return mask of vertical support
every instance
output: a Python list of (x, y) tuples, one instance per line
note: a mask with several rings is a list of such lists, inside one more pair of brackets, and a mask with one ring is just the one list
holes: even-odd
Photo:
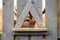
[(31, 36), (31, 40), (43, 40), (42, 37), (43, 36)]
[(16, 36), (15, 40), (28, 40), (28, 36)]
[(56, 0), (46, 0), (46, 25), (49, 31), (48, 32), (47, 40), (57, 40), (57, 21), (56, 16), (57, 18), (56, 7)]
[(2, 36), (2, 40), (13, 40), (13, 36), (12, 29), (14, 21), (14, 17), (13, 19), (14, 15), (14, 8), (13, 10), (14, 3), (13, 5), (14, 1), (15, 0), (10, 0), (6, 1), (8, 0), (4, 0), (2, 1), (6, 4), (3, 5), (3, 23), (2, 27), (3, 31), (2, 29), (3, 33)]

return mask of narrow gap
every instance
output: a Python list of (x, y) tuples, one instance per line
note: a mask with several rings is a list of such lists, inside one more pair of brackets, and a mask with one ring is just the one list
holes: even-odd
[(17, 8), (14, 8), (14, 27), (16, 25), (17, 19)]
[(45, 28), (46, 26), (45, 27), (46, 23), (45, 25), (46, 21), (46, 9), (45, 11), (46, 7), (45, 9), (46, 4), (45, 6), (46, 0), (42, 0), (42, 23)]
[(17, 21), (17, 0), (14, 0), (14, 27), (16, 25)]
[(60, 40), (60, 38), (57, 39)]
[(42, 37), (43, 40), (47, 40), (46, 37), (46, 35), (43, 35), (43, 39)]
[[(5, 3), (1, 0), (0, 1), (0, 40), (1, 40), (2, 32), (2, 20), (3, 22), (2, 17), (3, 19), (2, 14), (3, 16), (2, 12), (3, 8), (2, 2)], [(5, 5), (5, 4), (4, 3), (4, 5)]]
[(31, 40), (31, 35), (29, 35), (28, 38), (28, 40)]

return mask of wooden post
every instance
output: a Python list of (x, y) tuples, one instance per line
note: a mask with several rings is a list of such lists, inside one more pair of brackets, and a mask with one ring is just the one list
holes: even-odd
[(13, 16), (14, 17), (13, 13), (14, 15), (14, 8), (13, 10), (14, 5), (12, 4), (14, 4), (14, 0), (3, 0), (4, 3), (3, 8), (3, 19), (2, 32), (3, 32), (2, 36), (2, 40), (13, 40), (13, 34), (12, 29), (14, 21), (12, 20), (14, 20)]
[(48, 33), (47, 40), (57, 40), (57, 20), (56, 16), (57, 18), (56, 7), (56, 0), (46, 0), (46, 26), (48, 29)]

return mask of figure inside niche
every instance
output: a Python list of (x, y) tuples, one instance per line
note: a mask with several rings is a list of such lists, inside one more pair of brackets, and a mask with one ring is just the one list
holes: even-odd
[[(29, 11), (21, 27), (22, 28), (38, 28), (38, 26), (36, 22), (30, 12)], [(17, 19), (17, 9), (15, 7), (14, 16), (15, 14), (14, 19), (14, 27), (16, 25)], [(45, 27), (45, 8), (42, 12), (42, 22)]]
[(30, 12), (29, 12), (24, 21), (22, 25), (22, 28), (34, 28), (35, 24), (35, 20), (33, 20), (33, 17)]
[[(33, 19), (33, 17), (29, 11), (28, 14), (25, 19), (23, 23), (21, 28), (34, 28), (35, 22)], [(17, 9), (15, 7), (14, 12), (14, 27), (16, 25), (17, 19)]]

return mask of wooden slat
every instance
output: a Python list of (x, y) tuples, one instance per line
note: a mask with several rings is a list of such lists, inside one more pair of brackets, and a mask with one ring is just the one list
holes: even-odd
[(33, 5), (38, 13), (39, 16), (42, 17), (42, 0), (31, 0), (35, 3)]
[(57, 21), (56, 16), (57, 18), (56, 9), (56, 0), (46, 0), (46, 25), (49, 31), (48, 33), (49, 33), (47, 37), (47, 40), (57, 40)]
[(14, 21), (13, 22), (14, 18), (13, 19), (14, 15), (13, 16), (14, 13), (14, 9), (13, 8), (14, 4), (13, 6), (14, 0), (10, 0), (6, 1), (8, 0), (3, 0), (4, 3), (5, 1), (5, 5), (3, 5), (3, 21), (2, 30), (3, 34), (2, 35), (2, 40), (13, 40), (12, 29)]
[(35, 20), (40, 28), (44, 26), (42, 26), (42, 21), (41, 17), (39, 17), (38, 13), (34, 7), (33, 6), (32, 4), (30, 10), (30, 11)]
[(46, 32), (38, 32), (34, 31), (36, 32), (31, 32), (27, 31), (29, 32), (25, 32), (21, 31), (23, 32), (14, 32), (13, 34), (15, 35), (26, 36), (30, 35), (35, 36), (39, 36), (48, 35), (48, 33)]
[(17, 0), (17, 19), (18, 19), (22, 12), (24, 8), (25, 7), (28, 0)]
[(16, 31), (48, 31), (48, 29), (46, 28), (14, 28), (11, 30)]
[(16, 35), (15, 40), (28, 40), (28, 36), (17, 36)]
[(42, 37), (43, 36), (31, 36), (31, 40), (43, 40)]

